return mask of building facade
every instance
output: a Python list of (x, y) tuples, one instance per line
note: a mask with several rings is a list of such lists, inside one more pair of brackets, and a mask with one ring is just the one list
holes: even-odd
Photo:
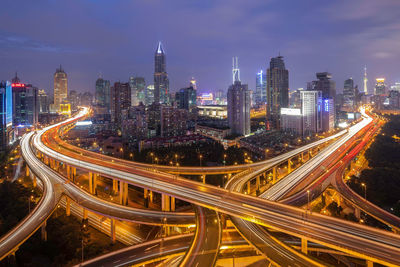
[(169, 104), (169, 84), (168, 75), (166, 71), (166, 56), (163, 48), (161, 42), (159, 42), (157, 49), (155, 53), (155, 60), (154, 83), (154, 101), (158, 103), (165, 104)]
[(60, 68), (57, 68), (55, 73), (54, 76), (54, 100), (53, 111), (55, 112), (59, 112), (60, 110), (60, 105), (63, 101), (67, 99), (68, 93), (68, 86), (67, 75), (60, 64)]
[(234, 84), (229, 87), (227, 95), (228, 101), (227, 109), (228, 123), (232, 134), (242, 135), (246, 135), (250, 134), (250, 92), (247, 84), (243, 84), (239, 81), (235, 81)]
[(99, 78), (96, 80), (95, 91), (95, 105), (105, 111), (105, 114), (108, 114), (110, 111), (110, 96), (111, 92), (110, 85), (110, 81), (108, 80), (104, 80), (103, 78)]
[(303, 119), (303, 135), (307, 136), (322, 131), (322, 92), (318, 91), (302, 90), (304, 91), (300, 91), (300, 95), (302, 103), (302, 108), (301, 108)]
[(301, 109), (295, 108), (281, 108), (281, 130), (290, 133), (297, 135), (302, 135), (303, 133), (303, 119), (301, 111)]
[(2, 81), (0, 84), (0, 153), (4, 153), (7, 149), (10, 143), (14, 140), (13, 133), (13, 105), (12, 107), (13, 102), (12, 87), (10, 81)]
[(273, 128), (280, 129), (280, 109), (288, 107), (289, 101), (289, 73), (285, 66), (282, 55), (277, 57), (272, 58), (270, 62), (270, 66), (267, 70), (267, 130)]
[(181, 109), (185, 109), (191, 112), (196, 108), (197, 104), (197, 93), (195, 89), (191, 86), (189, 87), (180, 89), (176, 94), (175, 100), (176, 98), (177, 107)]
[(258, 105), (262, 105), (266, 103), (267, 101), (267, 78), (266, 73), (263, 72), (263, 70), (259, 70), (261, 71), (257, 73), (256, 80), (256, 84), (255, 99), (255, 104)]
[(374, 95), (387, 95), (387, 87), (385, 83), (385, 78), (377, 78), (376, 80), (376, 84), (374, 90)]
[(13, 122), (14, 126), (27, 127), (36, 126), (38, 119), (39, 108), (38, 99), (38, 89), (29, 84), (25, 84), (18, 82), (20, 83), (12, 83), (12, 93), (13, 97), (12, 99), (13, 113)]
[(127, 117), (129, 107), (131, 106), (131, 92), (129, 83), (125, 83), (117, 82), (111, 87), (111, 95), (110, 93), (111, 103), (110, 107), (111, 115), (111, 121), (119, 126), (123, 119), (123, 117)]

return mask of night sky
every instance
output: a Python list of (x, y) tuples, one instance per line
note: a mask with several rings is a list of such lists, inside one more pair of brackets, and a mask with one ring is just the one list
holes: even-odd
[(254, 89), (256, 72), (267, 68), (270, 58), (282, 54), (289, 72), (291, 89), (306, 87), (306, 82), (315, 79), (315, 72), (328, 71), (332, 73), (339, 92), (346, 78), (352, 77), (362, 87), (363, 66), (368, 65), (369, 88), (372, 89), (374, 79), (380, 76), (386, 77), (389, 84), (400, 79), (400, 0), (340, 0), (336, 1), (304, 0), (146, 0), (139, 1), (127, 0), (1, 0), (0, 17), (0, 80), (10, 80), (17, 70), (23, 82), (29, 82), (52, 93), (54, 71), (61, 63), (68, 75), (69, 90), (94, 91), (94, 84), (99, 74), (112, 81), (127, 81), (130, 75), (144, 76), (147, 83), (153, 83), (154, 53), (159, 39), (163, 43), (167, 56), (167, 70), (169, 75), (171, 91), (187, 86), (192, 75), (196, 78), (201, 92), (221, 89), (226, 90), (232, 81), (231, 68), (233, 56), (238, 56), (242, 82), (249, 84), (250, 89)]

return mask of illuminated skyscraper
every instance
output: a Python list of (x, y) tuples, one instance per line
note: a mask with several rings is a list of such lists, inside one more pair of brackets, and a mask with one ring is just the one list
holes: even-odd
[(376, 95), (386, 95), (387, 93), (387, 87), (385, 83), (385, 78), (377, 78), (376, 80), (376, 84), (374, 90), (375, 88), (374, 93)]
[(154, 100), (154, 86), (153, 84), (146, 86), (145, 97), (145, 102), (146, 106), (153, 104)]
[(302, 104), (303, 126), (303, 135), (310, 135), (322, 131), (322, 91), (315, 91), (303, 90), (299, 92)]
[(233, 84), (229, 87), (227, 95), (228, 101), (228, 111), (227, 109), (228, 117), (228, 123), (232, 134), (246, 135), (250, 134), (250, 92), (247, 84), (241, 84), (238, 65), (237, 58), (236, 59), (236, 63), (234, 58), (233, 71)]
[(197, 90), (197, 82), (193, 76), (190, 81), (190, 86), (193, 87), (194, 90)]
[(9, 143), (13, 140), (13, 132), (12, 128), (13, 124), (13, 110), (12, 103), (13, 103), (12, 99), (13, 99), (11, 83), (8, 81), (2, 81), (0, 84), (0, 153), (5, 152)]
[(261, 71), (257, 73), (256, 80), (256, 86), (255, 99), (255, 103), (259, 105), (260, 104), (265, 104), (267, 101), (267, 82), (266, 73), (263, 72), (263, 70), (259, 70)]
[(63, 101), (67, 98), (68, 94), (68, 90), (67, 75), (60, 65), (60, 68), (57, 68), (55, 73), (54, 76), (54, 104), (53, 108), (55, 112), (60, 112), (60, 106)]
[(101, 77), (96, 80), (95, 97), (95, 104), (100, 107), (103, 108), (109, 113), (110, 107), (110, 82), (109, 80), (105, 80)]
[(367, 72), (367, 68), (365, 65), (364, 70), (364, 76), (363, 80), (364, 84), (364, 94), (367, 95), (368, 93), (367, 82), (368, 84)]
[(280, 112), (281, 108), (285, 108), (288, 107), (289, 101), (289, 75), (288, 71), (285, 67), (282, 55), (277, 57), (272, 58), (270, 62), (270, 66), (267, 70), (267, 129), (271, 128), (279, 128)]
[(155, 54), (155, 61), (154, 84), (154, 102), (159, 103), (165, 104), (169, 104), (169, 84), (168, 75), (166, 71), (166, 58), (164, 50), (162, 46), (161, 42), (159, 42)]

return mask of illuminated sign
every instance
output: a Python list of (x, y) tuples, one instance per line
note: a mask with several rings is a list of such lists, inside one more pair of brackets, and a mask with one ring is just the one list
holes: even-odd
[(384, 83), (385, 82), (385, 78), (378, 78), (376, 79), (377, 83)]
[(355, 116), (354, 113), (349, 113), (348, 112), (347, 117), (349, 120), (354, 120)]
[(12, 83), (12, 87), (25, 87), (25, 84), (19, 83)]
[(329, 99), (325, 99), (324, 102), (324, 110), (325, 112), (329, 112)]
[(297, 116), (301, 116), (301, 109), (285, 108), (281, 108), (281, 115), (288, 115)]
[(200, 100), (208, 100), (212, 101), (213, 99), (213, 94), (211, 93), (202, 93), (200, 98), (202, 99)]

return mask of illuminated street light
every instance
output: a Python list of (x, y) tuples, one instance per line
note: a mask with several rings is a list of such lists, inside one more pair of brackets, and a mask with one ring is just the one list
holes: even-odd
[(364, 189), (364, 195), (365, 201), (367, 199), (366, 196), (366, 185), (367, 184), (363, 183), (361, 185)]

